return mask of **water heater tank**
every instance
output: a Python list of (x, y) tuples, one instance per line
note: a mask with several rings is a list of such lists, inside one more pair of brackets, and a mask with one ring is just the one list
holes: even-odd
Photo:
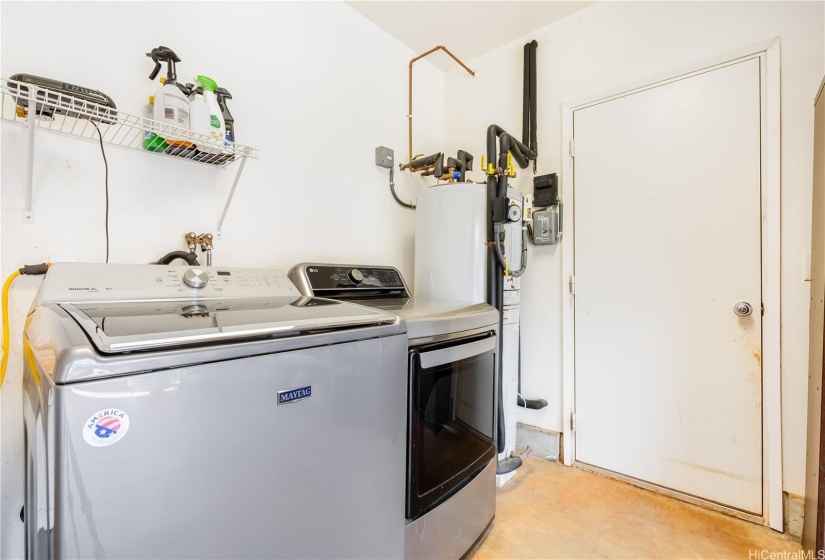
[(485, 271), (488, 249), (486, 245), (487, 186), (483, 184), (461, 183), (451, 183), (430, 188), (420, 193), (417, 200), (416, 217), (414, 295), (418, 300), (456, 301), (478, 303), (486, 301), (486, 275)]

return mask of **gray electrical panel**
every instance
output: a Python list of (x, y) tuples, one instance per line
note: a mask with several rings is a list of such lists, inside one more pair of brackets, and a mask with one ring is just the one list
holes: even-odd
[(559, 227), (559, 212), (558, 205), (545, 210), (533, 211), (532, 216), (532, 235), (534, 244), (539, 245), (550, 245), (557, 244), (562, 236)]

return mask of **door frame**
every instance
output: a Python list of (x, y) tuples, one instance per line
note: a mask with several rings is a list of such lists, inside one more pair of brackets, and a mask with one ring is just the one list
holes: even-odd
[(780, 233), (780, 41), (778, 37), (722, 55), (579, 99), (562, 103), (562, 168), (561, 179), (562, 201), (567, 210), (563, 214), (564, 243), (562, 249), (562, 283), (569, 288), (562, 293), (562, 417), (564, 444), (564, 465), (575, 465), (575, 432), (573, 423), (575, 408), (575, 298), (574, 294), (575, 248), (573, 152), (573, 115), (576, 110), (753, 58), (760, 59), (762, 112), (761, 179), (762, 237), (762, 300), (764, 307), (762, 322), (762, 366), (763, 516), (752, 516), (708, 502), (700, 502), (747, 519), (759, 521), (777, 531), (783, 532), (781, 378), (781, 344), (780, 333), (781, 307), (780, 286), (781, 256)]

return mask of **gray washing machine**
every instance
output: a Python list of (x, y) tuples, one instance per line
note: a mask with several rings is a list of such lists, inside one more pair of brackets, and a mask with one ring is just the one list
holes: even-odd
[(303, 263), (289, 270), (289, 277), (304, 295), (331, 298), (397, 314), (407, 325), (409, 340), (405, 376), (407, 387), (407, 449), (405, 503), (396, 515), (404, 520), (406, 559), (458, 559), (465, 555), (485, 534), (495, 515), (496, 431), (497, 381), (496, 370), (498, 311), (484, 303), (443, 302), (413, 299), (399, 271), (393, 267)]
[(404, 529), (396, 514), (404, 508), (404, 469), (406, 453), (406, 336), (404, 323), (390, 313), (334, 301), (301, 296), (283, 272), (231, 268), (63, 263), (50, 267), (27, 320), (24, 342), (24, 387), (27, 557), (36, 558), (401, 558), (404, 552)]

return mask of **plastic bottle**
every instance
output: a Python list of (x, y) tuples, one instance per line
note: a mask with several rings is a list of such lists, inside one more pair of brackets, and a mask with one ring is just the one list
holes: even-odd
[[(206, 137), (212, 140), (211, 109), (204, 96), (204, 91), (202, 87), (193, 88), (193, 95), (190, 99), (190, 125), (192, 132)], [(196, 146), (200, 151), (210, 153), (221, 153), (222, 147), (217, 146), (213, 143), (199, 141), (195, 137)]]
[(215, 142), (215, 146), (224, 146), (226, 141), (225, 128), (225, 123), (220, 106), (218, 104), (216, 95), (217, 85), (215, 81), (206, 76), (198, 75), (195, 79), (203, 90), (203, 97), (209, 107), (210, 115), (210, 136)]
[[(144, 130), (144, 139), (142, 144), (144, 149), (154, 152), (156, 151), (161, 152), (165, 150), (167, 146), (165, 139), (161, 137), (152, 130), (154, 129), (150, 126)], [(154, 96), (149, 96), (149, 104), (144, 107), (143, 115), (146, 119), (153, 120), (154, 118)]]
[(229, 110), (227, 104), (227, 100), (232, 100), (232, 95), (224, 88), (218, 88), (216, 91), (216, 97), (224, 119), (226, 134), (225, 134), (227, 143), (235, 143), (234, 126), (234, 119)]
[[(189, 108), (188, 96), (189, 92), (185, 85), (178, 83), (175, 68), (175, 63), (180, 62), (180, 58), (168, 47), (160, 46), (145, 54), (155, 62), (155, 67), (149, 77), (153, 81), (161, 69), (161, 62), (167, 62), (167, 75), (161, 86), (156, 92), (154, 106), (154, 120), (170, 127), (180, 128), (184, 131), (188, 131), (190, 127)], [(163, 129), (159, 131), (166, 139), (167, 143), (174, 146), (189, 147), (193, 143), (181, 138), (175, 138), (174, 132), (164, 133)]]

